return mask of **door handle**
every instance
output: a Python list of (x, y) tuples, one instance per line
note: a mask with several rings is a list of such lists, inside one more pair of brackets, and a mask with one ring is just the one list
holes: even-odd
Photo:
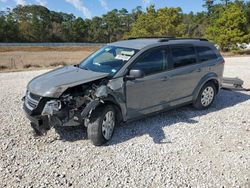
[(167, 76), (165, 76), (161, 78), (161, 81), (166, 81), (171, 78)]

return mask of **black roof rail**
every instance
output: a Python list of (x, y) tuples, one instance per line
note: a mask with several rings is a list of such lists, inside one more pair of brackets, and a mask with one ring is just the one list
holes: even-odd
[(207, 39), (203, 38), (176, 38), (172, 36), (148, 36), (144, 37), (131, 37), (126, 40), (144, 39), (159, 39), (158, 42), (167, 42), (173, 40), (195, 40), (204, 41), (208, 41)]
[(167, 42), (173, 40), (196, 40), (205, 41), (209, 41), (207, 39), (203, 38), (165, 38), (163, 39), (159, 39), (159, 42)]
[(142, 39), (163, 39), (161, 40), (166, 39), (175, 39), (175, 37), (167, 36), (148, 36), (144, 37), (131, 37), (126, 40)]

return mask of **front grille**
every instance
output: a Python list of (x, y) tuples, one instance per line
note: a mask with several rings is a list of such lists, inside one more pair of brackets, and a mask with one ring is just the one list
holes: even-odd
[(34, 110), (37, 106), (37, 103), (35, 103), (31, 101), (28, 100), (27, 102), (29, 106), (33, 108)]
[(39, 101), (41, 97), (38, 95), (34, 94), (30, 92), (29, 94), (31, 98), (37, 101)]
[(32, 110), (36, 109), (41, 98), (41, 97), (31, 93), (28, 91), (27, 91), (25, 100), (25, 104), (28, 109), (32, 111)]

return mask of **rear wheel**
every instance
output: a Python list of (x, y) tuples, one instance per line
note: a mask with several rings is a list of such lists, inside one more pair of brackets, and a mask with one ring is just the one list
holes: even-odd
[(116, 124), (116, 112), (114, 108), (111, 106), (109, 105), (105, 107), (100, 107), (95, 110), (92, 114), (87, 129), (88, 137), (95, 146), (99, 146), (102, 145), (111, 139), (113, 135), (115, 126)]
[(200, 110), (208, 108), (213, 102), (216, 94), (216, 90), (215, 85), (211, 82), (209, 82), (205, 84), (200, 91), (200, 92), (196, 100), (193, 105), (196, 109), (200, 109)]

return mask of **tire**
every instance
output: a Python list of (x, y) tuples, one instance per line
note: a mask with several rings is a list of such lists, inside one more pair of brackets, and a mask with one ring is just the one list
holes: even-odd
[(34, 136), (42, 136), (46, 135), (46, 134), (50, 129), (51, 128), (47, 119), (45, 119), (44, 122), (44, 124), (40, 125), (38, 125), (32, 122), (30, 122), (30, 124), (33, 130)]
[[(100, 107), (93, 111), (92, 116), (91, 114), (89, 125), (88, 123), (87, 131), (88, 137), (95, 146), (100, 146), (104, 144), (109, 141), (112, 137), (114, 132), (114, 129), (116, 125), (117, 120), (116, 119), (116, 112), (114, 108), (112, 106), (108, 105), (109, 106), (101, 107)], [(110, 117), (110, 121), (109, 119)]]
[(206, 108), (210, 107), (214, 100), (216, 94), (216, 90), (215, 85), (211, 82), (209, 82), (205, 84), (200, 91), (198, 96), (196, 100), (193, 104), (194, 107), (199, 110), (208, 109)]

